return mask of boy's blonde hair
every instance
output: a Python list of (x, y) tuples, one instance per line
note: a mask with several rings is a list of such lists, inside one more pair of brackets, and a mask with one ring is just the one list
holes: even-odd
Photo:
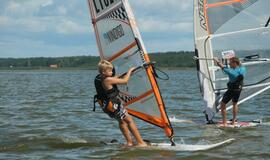
[(98, 63), (98, 67), (99, 73), (103, 74), (102, 73), (102, 72), (108, 69), (113, 69), (113, 67), (112, 63), (106, 60), (102, 60)]

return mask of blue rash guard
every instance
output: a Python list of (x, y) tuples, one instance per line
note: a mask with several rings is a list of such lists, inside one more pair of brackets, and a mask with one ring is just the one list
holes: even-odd
[(233, 83), (238, 79), (236, 78), (240, 75), (243, 75), (243, 77), (246, 72), (246, 68), (241, 66), (240, 67), (232, 68), (227, 67), (223, 68), (224, 73), (225, 73), (229, 76), (229, 80), (232, 84)]

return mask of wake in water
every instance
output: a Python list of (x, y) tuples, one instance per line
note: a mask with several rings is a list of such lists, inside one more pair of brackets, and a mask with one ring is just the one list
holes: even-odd
[(169, 118), (170, 122), (179, 123), (196, 123), (194, 121), (185, 119), (178, 119), (174, 116), (173, 116)]
[(84, 147), (88, 147), (97, 146), (100, 144), (96, 143), (97, 144), (89, 142), (86, 140), (78, 137), (72, 136), (62, 136), (58, 137), (50, 136), (48, 137), (44, 136), (38, 137), (40, 136), (32, 136), (28, 137), (24, 136), (19, 140), (12, 143), (12, 144), (0, 146), (0, 152), (9, 152), (26, 151), (34, 149), (39, 149), (43, 148), (52, 149), (70, 149)]
[(89, 143), (87, 141), (81, 138), (73, 136), (62, 136), (64, 137), (59, 137), (63, 142), (68, 144), (77, 143)]

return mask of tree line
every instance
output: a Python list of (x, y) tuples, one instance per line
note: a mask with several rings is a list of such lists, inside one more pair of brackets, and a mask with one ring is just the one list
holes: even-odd
[[(50, 65), (56, 65), (60, 68), (84, 68), (95, 69), (100, 59), (98, 56), (75, 56), (73, 57), (57, 57), (53, 58), (51, 57), (45, 58), (47, 57), (27, 58), (0, 58), (0, 68), (26, 68), (24, 69), (30, 68), (28, 69), (35, 68), (43, 68), (50, 67)], [(151, 61), (155, 61), (159, 67), (173, 68), (176, 67), (195, 67), (195, 63), (193, 59), (194, 53), (189, 51), (180, 51), (178, 52), (153, 53), (149, 54)]]

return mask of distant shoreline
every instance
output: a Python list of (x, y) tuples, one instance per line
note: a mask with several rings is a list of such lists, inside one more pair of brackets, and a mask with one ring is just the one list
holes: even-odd
[[(101, 57), (95, 56), (76, 56), (74, 57), (58, 57), (54, 58), (50, 57), (23, 58), (0, 58), (0, 70), (33, 70), (56, 69), (68, 70), (79, 69), (88, 69), (92, 70), (96, 69), (98, 63)], [(173, 52), (157, 53), (148, 54), (152, 62), (156, 62), (156, 66), (169, 69), (178, 68), (191, 68), (196, 66), (194, 59), (193, 61), (194, 52), (186, 51), (181, 51), (177, 52)]]
[[(73, 71), (80, 70), (85, 70), (94, 71), (98, 69), (95, 68), (90, 68), (72, 67), (56, 68), (57, 69), (46, 67), (32, 67), (30, 68), (26, 67), (12, 68), (0, 67), (0, 71), (70, 71), (75, 70)], [(163, 70), (191, 70), (196, 69), (195, 67), (157, 67)]]
[(11, 68), (5, 67), (0, 67), (0, 71), (21, 71), (19, 70), (26, 71), (36, 71), (40, 70), (41, 71), (43, 70), (48, 71), (69, 70), (97, 70), (94, 68), (89, 68), (73, 67), (66, 67), (58, 68), (42, 67), (15, 67)]

